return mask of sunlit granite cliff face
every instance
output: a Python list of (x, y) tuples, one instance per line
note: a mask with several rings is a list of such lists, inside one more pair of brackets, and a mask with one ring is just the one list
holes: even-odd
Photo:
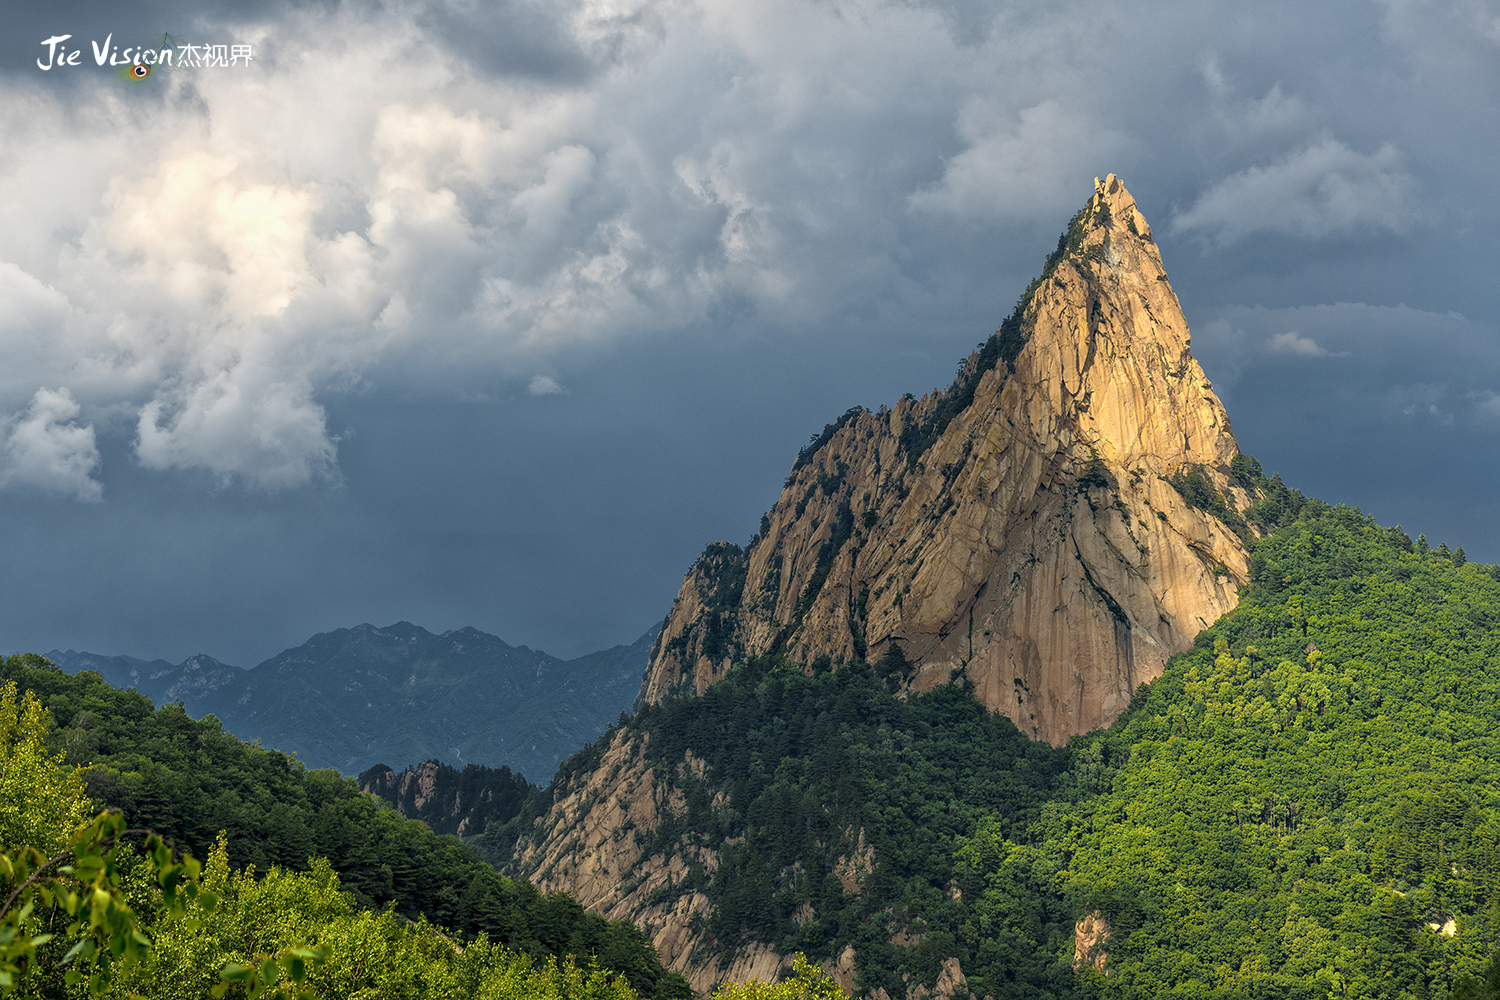
[[(1055, 743), (1110, 723), (1199, 631), (1234, 606), (1247, 573), (1247, 549), (1223, 521), (1189, 504), (1167, 479), (1187, 474), (1243, 508), (1247, 498), (1230, 480), (1230, 463), (1239, 453), (1224, 410), (1190, 351), (1188, 331), (1147, 223), (1120, 182), (1111, 175), (1092, 194), (1013, 317), (969, 359), (951, 388), (876, 411), (850, 410), (799, 455), (781, 496), (748, 547), (711, 544), (688, 574), (652, 655), (640, 697), (646, 702), (703, 691), (748, 657), (778, 651), (813, 671), (823, 663), (879, 662), (907, 695), (968, 678), (980, 700), (1033, 737)], [(691, 870), (712, 879), (722, 851), (685, 837), (663, 853), (646, 853), (654, 833), (688, 817), (682, 787), (717, 778), (694, 756), (651, 762), (648, 732), (628, 725), (613, 733), (594, 764), (570, 778), (518, 851), (517, 866), (546, 890), (563, 890), (605, 917), (634, 919), (652, 938), (664, 963), (707, 993), (717, 982), (772, 977), (788, 958), (762, 942), (746, 942), (727, 950), (706, 931), (713, 904), (701, 890), (668, 892)], [(858, 892), (880, 859), (858, 830), (830, 869), (847, 893)], [(858, 959), (851, 946), (827, 965), (847, 990), (854, 987)], [(938, 992), (968, 995), (955, 958)], [(719, 791), (705, 807), (715, 815), (728, 799)]]
[[(1008, 715), (1028, 734), (1054, 743), (1112, 722), (1141, 683), (1159, 676), (1167, 658), (1189, 646), (1197, 632), (1233, 606), (1247, 571), (1245, 547), (1217, 518), (1189, 506), (1164, 478), (1199, 465), (1221, 490), (1229, 488), (1228, 463), (1239, 453), (1225, 411), (1189, 349), (1189, 332), (1147, 223), (1113, 174), (1097, 188), (1019, 316), (1023, 342), (1010, 369), (1004, 358), (979, 375), (986, 359), (977, 351), (954, 388), (873, 412), (853, 411), (798, 461), (767, 521), (748, 549), (712, 545), (687, 576), (662, 634), (642, 691), (647, 702), (681, 691), (701, 692), (741, 658), (781, 648), (801, 660), (879, 658), (896, 642), (912, 665), (909, 689), (924, 690), (967, 676), (986, 706)], [(954, 413), (969, 388), (973, 400)]]

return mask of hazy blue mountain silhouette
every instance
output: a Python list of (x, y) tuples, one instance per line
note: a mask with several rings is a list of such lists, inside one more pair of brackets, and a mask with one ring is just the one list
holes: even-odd
[(508, 767), (544, 784), (562, 760), (602, 733), (635, 699), (658, 628), (654, 628), (634, 642), (566, 661), (471, 628), (436, 634), (405, 621), (381, 628), (366, 624), (319, 634), (247, 671), (199, 654), (180, 663), (56, 650), (46, 655), (67, 672), (94, 669), (110, 684), (141, 691), (159, 704), (180, 700), (193, 717), (215, 713), (228, 731), (296, 755), (310, 767), (333, 767), (352, 775), (380, 762), (399, 768), (430, 759)]

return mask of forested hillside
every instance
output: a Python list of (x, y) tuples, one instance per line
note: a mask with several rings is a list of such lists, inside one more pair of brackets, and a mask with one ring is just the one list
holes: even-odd
[(1007, 905), (1014, 871), (1056, 871), (1054, 886), (1081, 911), (1099, 910), (1110, 926), (1105, 994), (1120, 997), (1216, 989), (1268, 995), (1441, 996), (1458, 975), (1476, 972), (1500, 935), (1500, 594), (1495, 567), (1467, 564), (1461, 553), (1378, 526), (1352, 509), (1310, 503), (1299, 520), (1255, 547), (1255, 584), (1235, 611), (1200, 636), (1194, 650), (1176, 660), (1133, 712), (1102, 737), (1079, 739), (1072, 748), (1076, 801), (1006, 842), (991, 828), (977, 831), (969, 884), (992, 922)]
[[(652, 891), (650, 915), (667, 912), (677, 898), (702, 895), (713, 946), (731, 953), (756, 940), (784, 953), (801, 948), (831, 962), (853, 947), (860, 991), (900, 995), (937, 981), (945, 959), (955, 958), (976, 997), (1337, 996), (1443, 997), (1467, 975), (1481, 974), (1500, 932), (1500, 569), (1376, 524), (1357, 510), (1305, 499), (1247, 459), (1234, 469), (1256, 505), (1233, 513), (1252, 546), (1252, 580), (1236, 608), (1198, 638), (1108, 731), (1078, 737), (1061, 750), (1028, 740), (957, 685), (903, 700), (892, 695), (906, 667), (898, 651), (873, 664), (750, 660), (698, 697), (672, 698), (646, 708), (564, 766), (546, 798), (559, 801), (588, 777), (610, 746), (633, 741), (650, 764), (659, 799), (683, 804), (653, 829), (629, 829), (644, 858), (680, 857), (677, 876)], [(1225, 498), (1183, 477), (1177, 486), (1194, 503), (1225, 505)], [(526, 828), (540, 839), (568, 838), (567, 829)]]
[(526, 882), (502, 877), (454, 838), (436, 836), (424, 823), (407, 820), (358, 791), (353, 781), (333, 771), (309, 771), (293, 758), (225, 734), (215, 716), (194, 721), (176, 704), (156, 708), (145, 696), (107, 686), (94, 672), (66, 675), (42, 657), (29, 655), (7, 657), (0, 665), (0, 682), (12, 681), (41, 700), (55, 723), (47, 743), (80, 771), (96, 807), (120, 808), (131, 827), (153, 828), (199, 859), (208, 857), (221, 830), (226, 832), (224, 863), (235, 868), (307, 870), (313, 857), (327, 858), (327, 871), (353, 906), (375, 911), (390, 904), (398, 917), (423, 918), (467, 939), (482, 934), (536, 960), (573, 955), (585, 962), (595, 954), (603, 968), (623, 972), (641, 996), (682, 997), (687, 985), (662, 969), (650, 945), (632, 925), (584, 913), (576, 902), (561, 894), (543, 895)]

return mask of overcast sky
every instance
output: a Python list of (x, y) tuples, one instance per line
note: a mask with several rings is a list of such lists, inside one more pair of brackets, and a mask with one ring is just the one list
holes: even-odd
[[(1500, 560), (1500, 196), (1500, 12), (1493, 3), (798, 2), (725, 0), (513, 0), (501, 3), (8, 5), (0, 50), (0, 543), (9, 563), (0, 590), (0, 649), (70, 648), (179, 660), (198, 651), (247, 667), (322, 630), (406, 619), (437, 631), (469, 625), (566, 657), (631, 640), (664, 616), (687, 568), (707, 541), (750, 537), (803, 442), (852, 404), (873, 407), (950, 382), (957, 361), (999, 324), (1099, 175), (1118, 173), (1152, 224), (1204, 367), (1227, 405), (1242, 448), (1307, 492)], [(140, 83), (94, 58), (160, 42), (167, 32), (180, 45), (251, 45), (249, 65), (159, 67)]]

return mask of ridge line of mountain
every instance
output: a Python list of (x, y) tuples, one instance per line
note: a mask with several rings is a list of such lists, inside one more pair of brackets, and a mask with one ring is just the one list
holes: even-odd
[[(471, 626), (464, 626), (437, 633), (404, 619), (387, 626), (375, 626), (367, 621), (356, 625), (314, 634), (303, 645), (340, 632), (353, 632), (364, 629), (385, 633), (406, 626), (438, 639), (443, 639), (456, 634), (472, 632), (516, 650), (535, 653), (565, 663), (570, 663), (614, 649), (627, 648), (632, 643), (623, 643), (570, 658), (558, 656), (523, 644), (511, 646), (503, 638)], [(111, 661), (123, 661), (135, 666), (149, 666), (159, 664), (176, 670), (193, 661), (208, 661), (211, 665), (249, 671), (257, 669), (302, 646), (287, 648), (251, 667), (245, 667), (219, 660), (207, 653), (199, 652), (186, 657), (181, 663), (174, 664), (165, 658), (144, 659), (126, 654), (104, 654), (83, 650), (61, 650), (55, 648), (45, 655), (57, 663), (88, 657)]]
[(232, 732), (296, 754), (309, 768), (332, 767), (352, 776), (377, 764), (407, 765), (430, 759), (503, 766), (545, 782), (560, 761), (599, 735), (637, 696), (656, 626), (634, 641), (566, 660), (526, 646), (515, 646), (471, 626), (435, 633), (404, 620), (382, 628), (367, 623), (317, 634), (249, 669), (233, 666), (199, 653), (181, 663), (55, 650), (47, 655), (68, 673), (92, 669), (115, 686), (137, 690), (160, 704), (179, 700), (194, 717), (213, 714)]
[[(1167, 659), (1234, 604), (1248, 573), (1243, 520), (1233, 513), (1249, 501), (1232, 470), (1240, 452), (1226, 412), (1191, 351), (1188, 326), (1147, 222), (1113, 173), (1096, 185), (1008, 319), (963, 362), (951, 388), (870, 411), (853, 407), (798, 453), (781, 494), (746, 547), (713, 542), (689, 570), (666, 622), (642, 694), (644, 703), (703, 690), (744, 659), (784, 652), (799, 662), (877, 660), (898, 645), (913, 669), (906, 688), (914, 693), (965, 678), (989, 709), (1008, 715), (1024, 733), (1056, 744), (1114, 721), (1141, 683), (1159, 676)], [(1187, 475), (1221, 500), (1219, 506), (1194, 504), (1172, 483)]]

